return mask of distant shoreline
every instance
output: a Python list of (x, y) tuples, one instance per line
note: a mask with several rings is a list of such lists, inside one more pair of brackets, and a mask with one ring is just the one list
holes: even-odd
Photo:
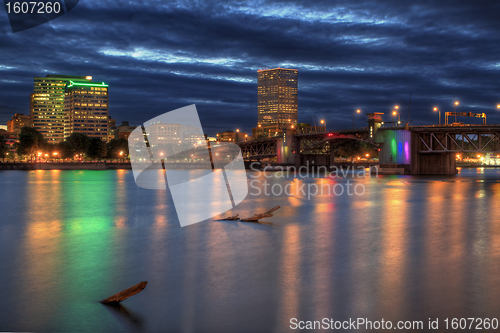
[[(22, 171), (37, 170), (121, 170), (131, 170), (132, 168), (130, 162), (112, 162), (108, 161), (98, 162), (0, 162), (0, 171), (5, 170), (18, 170)], [(457, 162), (456, 167), (459, 168), (500, 168), (500, 166), (492, 165), (483, 165), (466, 163), (462, 164)], [(198, 164), (183, 164), (179, 169), (197, 169), (201, 166)], [(171, 166), (175, 169), (181, 165), (175, 163)], [(343, 167), (342, 163), (336, 163), (336, 167)], [(349, 163), (345, 164), (349, 166), (353, 165)]]
[(61, 170), (114, 170), (123, 169), (132, 170), (130, 162), (0, 162), (0, 170)]

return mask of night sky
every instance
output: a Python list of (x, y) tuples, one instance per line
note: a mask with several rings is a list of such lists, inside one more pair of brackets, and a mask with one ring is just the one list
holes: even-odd
[[(352, 110), (359, 108), (364, 112), (385, 112), (389, 121), (391, 108), (399, 103), (403, 121), (407, 119), (410, 95), (412, 124), (437, 123), (438, 115), (431, 110), (434, 105), (451, 112), (454, 97), (461, 102), (457, 111), (486, 112), (490, 123), (500, 123), (500, 111), (496, 107), (500, 100), (500, 1), (422, 1), (413, 3), (399, 0), (377, 1), (196, 1), (123, 1), (81, 0), (77, 7), (62, 17), (43, 25), (13, 34), (5, 10), (0, 15), (0, 124), (5, 124), (15, 112), (29, 114), (29, 94), (33, 92), (33, 77), (51, 74), (93, 75), (94, 81), (104, 81), (110, 85), (110, 115), (120, 123), (123, 119), (137, 125), (162, 113), (194, 103), (198, 109), (205, 131), (211, 135), (218, 131), (239, 128), (250, 133), (257, 121), (257, 70), (261, 68), (287, 67), (299, 69), (299, 122), (309, 122), (312, 116), (327, 121), (328, 129), (352, 128)], [(357, 126), (365, 126), (365, 116), (356, 114)], [(479, 122), (464, 118), (464, 122)]]

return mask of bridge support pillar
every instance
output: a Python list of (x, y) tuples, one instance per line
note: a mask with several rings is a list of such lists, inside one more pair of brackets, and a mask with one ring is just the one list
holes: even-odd
[(295, 148), (295, 143), (293, 139), (293, 132), (290, 130), (285, 130), (283, 134), (282, 138), (278, 139), (276, 148), (277, 158), (277, 162), (280, 164), (295, 164), (295, 156), (297, 151)]
[(411, 174), (416, 175), (456, 175), (456, 166), (455, 153), (422, 153), (414, 152), (412, 155)]

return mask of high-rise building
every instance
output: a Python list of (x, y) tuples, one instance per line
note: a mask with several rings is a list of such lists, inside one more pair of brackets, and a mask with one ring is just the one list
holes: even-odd
[(272, 69), (258, 70), (258, 129), (264, 133), (279, 131), (285, 128), (289, 129), (294, 128), (298, 120), (298, 70), (294, 69), (276, 68)]
[(7, 131), (13, 133), (20, 133), (22, 127), (29, 126), (30, 126), (30, 116), (17, 113), (7, 122)]
[(108, 122), (107, 120), (108, 128), (108, 142), (114, 139), (115, 139), (116, 121), (116, 120), (111, 118), (111, 116), (108, 116)]
[(109, 141), (108, 140), (108, 85), (103, 82), (99, 83), (85, 82), (69, 80), (66, 86), (65, 97), (65, 105), (64, 139), (68, 137), (73, 133), (81, 133), (93, 138), (98, 138), (105, 142)]
[(34, 77), (34, 92), (30, 96), (30, 112), (31, 126), (42, 133), (49, 143), (56, 143), (64, 140), (65, 134), (65, 90), (70, 81), (84, 83), (92, 82), (92, 76), (47, 75), (46, 77)]

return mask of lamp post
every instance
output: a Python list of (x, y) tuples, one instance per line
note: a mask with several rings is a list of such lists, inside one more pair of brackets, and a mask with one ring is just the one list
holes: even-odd
[(398, 115), (398, 125), (400, 122), (400, 116), (398, 111), (396, 111), (400, 108), (399, 107), (398, 105), (395, 105), (392, 111), (392, 115), (393, 127), (397, 126), (396, 125), (394, 120), (394, 116)]
[(325, 120), (320, 120), (320, 124), (323, 125), (325, 125), (325, 133), (326, 131), (326, 124)]
[(435, 108), (434, 106), (433, 111), (438, 111), (439, 115), (439, 126), (441, 123), (441, 110), (439, 110), (436, 106)]
[(353, 131), (355, 128), (355, 117), (354, 119), (355, 113), (359, 113), (358, 114), (362, 111), (359, 109), (355, 110), (353, 110)]
[[(454, 111), (456, 114), (457, 110), (457, 106), (459, 105), (459, 101), (454, 101)], [(457, 117), (455, 114), (455, 124), (457, 121)]]

